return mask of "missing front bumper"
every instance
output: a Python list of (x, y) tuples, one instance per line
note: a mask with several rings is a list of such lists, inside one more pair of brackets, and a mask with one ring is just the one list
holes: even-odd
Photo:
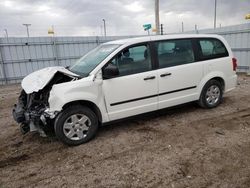
[(45, 137), (46, 135), (45, 130), (48, 128), (46, 127), (48, 124), (48, 118), (44, 115), (44, 112), (43, 111), (41, 115), (41, 111), (40, 109), (40, 113), (32, 111), (33, 112), (28, 112), (23, 109), (20, 104), (16, 104), (12, 112), (14, 120), (18, 123), (19, 123), (21, 132), (24, 134), (28, 133), (29, 132), (38, 132), (40, 135), (41, 136)]

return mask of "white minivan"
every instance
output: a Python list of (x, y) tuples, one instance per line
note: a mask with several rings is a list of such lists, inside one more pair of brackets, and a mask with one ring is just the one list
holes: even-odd
[(13, 117), (20, 125), (22, 132), (37, 131), (42, 135), (46, 135), (47, 130), (52, 127), (59, 140), (69, 145), (78, 145), (86, 142), (93, 138), (101, 124), (112, 121), (193, 101), (198, 101), (201, 107), (208, 108), (216, 107), (221, 103), (223, 94), (235, 88), (237, 77), (236, 73), (237, 63), (227, 42), (220, 35), (199, 35), (175, 35), (153, 36), (126, 39), (109, 42), (100, 45), (85, 55), (69, 68), (59, 67), (53, 67), (45, 68), (30, 74), (24, 78), (21, 85), (23, 89), (18, 101), (13, 110)]

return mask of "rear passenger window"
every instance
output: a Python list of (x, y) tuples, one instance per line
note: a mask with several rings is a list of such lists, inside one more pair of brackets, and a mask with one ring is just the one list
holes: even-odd
[(174, 66), (191, 63), (194, 62), (194, 54), (191, 40), (187, 39), (183, 39), (185, 40), (173, 40), (158, 42), (156, 44), (158, 57), (159, 63), (159, 68), (162, 68)]
[(228, 53), (226, 48), (222, 42), (217, 39), (200, 39), (199, 42), (201, 49), (202, 60), (203, 59), (211, 59), (220, 57), (224, 57), (228, 56)]

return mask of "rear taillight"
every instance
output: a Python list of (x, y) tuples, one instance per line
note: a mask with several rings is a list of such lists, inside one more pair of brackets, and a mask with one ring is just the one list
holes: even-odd
[(236, 58), (232, 58), (233, 70), (234, 71), (236, 71), (237, 67), (237, 59)]

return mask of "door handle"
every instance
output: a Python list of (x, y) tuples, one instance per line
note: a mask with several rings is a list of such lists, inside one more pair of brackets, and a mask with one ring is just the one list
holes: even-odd
[(144, 78), (144, 80), (148, 80), (155, 79), (155, 76), (151, 76)]
[(169, 76), (172, 74), (170, 73), (163, 73), (165, 74), (161, 74), (160, 77), (164, 77)]

